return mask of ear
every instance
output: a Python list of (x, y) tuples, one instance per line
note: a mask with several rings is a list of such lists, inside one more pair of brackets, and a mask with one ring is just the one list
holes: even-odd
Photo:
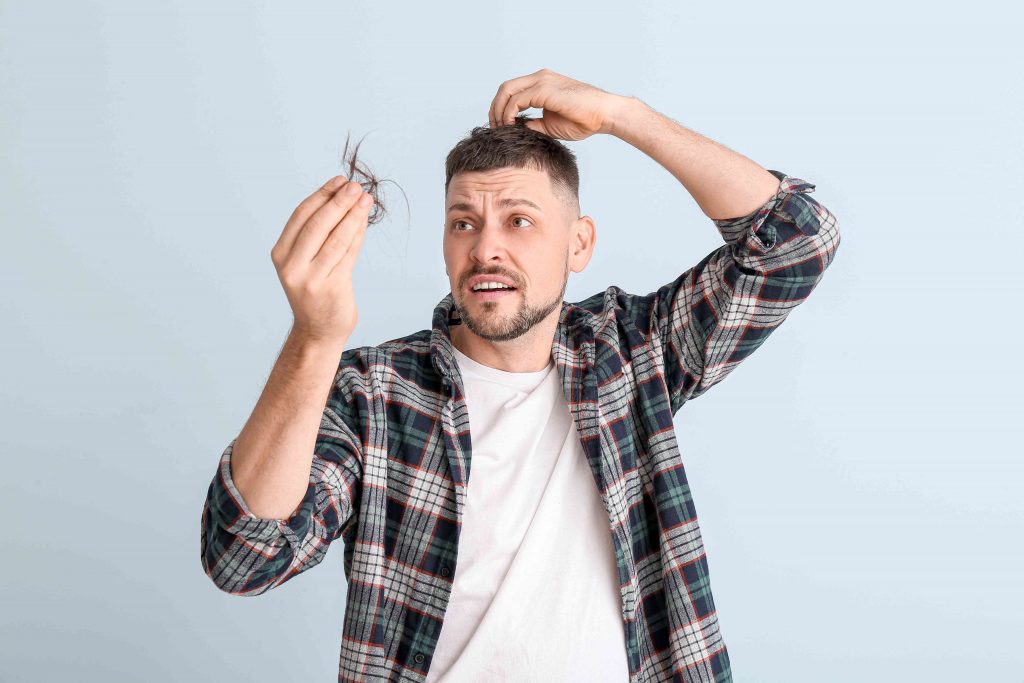
[(589, 216), (581, 216), (573, 222), (570, 228), (571, 234), (569, 248), (569, 266), (572, 272), (581, 272), (587, 265), (592, 255), (596, 242), (596, 225)]

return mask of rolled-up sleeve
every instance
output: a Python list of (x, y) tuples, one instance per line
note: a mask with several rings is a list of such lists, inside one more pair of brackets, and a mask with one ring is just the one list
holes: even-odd
[(747, 216), (713, 221), (725, 243), (677, 278), (645, 296), (624, 300), (643, 326), (664, 365), (664, 376), (673, 414), (688, 400), (703, 395), (708, 389), (722, 380), (767, 339), (799, 304), (806, 300), (832, 261), (841, 241), (836, 216), (810, 196), (814, 184), (770, 169), (781, 182), (776, 194)]
[(253, 514), (235, 484), (232, 476), (231, 457), (237, 438), (231, 441), (221, 455), (217, 469), (209, 486), (201, 518), (201, 559), (204, 570), (217, 587), (226, 592), (241, 595), (259, 595), (322, 562), (331, 542), (343, 534), (354, 519), (361, 481), (363, 454), (361, 438), (343, 418), (347, 408), (336, 382), (327, 402), (314, 448), (308, 486), (303, 498), (289, 517), (281, 519), (260, 518)]

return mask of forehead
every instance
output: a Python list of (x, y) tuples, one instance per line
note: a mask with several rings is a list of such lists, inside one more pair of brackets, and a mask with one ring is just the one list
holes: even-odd
[(501, 200), (519, 199), (533, 202), (542, 205), (555, 199), (549, 176), (546, 171), (527, 168), (503, 168), (484, 171), (474, 171), (455, 174), (450, 181), (447, 196), (447, 210), (466, 209), (465, 205), (476, 206)]

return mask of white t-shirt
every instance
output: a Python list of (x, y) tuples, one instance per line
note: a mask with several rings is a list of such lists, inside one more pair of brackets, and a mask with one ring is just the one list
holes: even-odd
[(627, 683), (629, 678), (620, 593), (609, 520), (573, 422), (553, 359), (543, 371), (509, 372), (482, 365), (455, 349), (455, 356), (462, 375), (469, 414), (472, 455), (453, 589), (427, 679), (428, 683), (572, 681), (599, 683)]

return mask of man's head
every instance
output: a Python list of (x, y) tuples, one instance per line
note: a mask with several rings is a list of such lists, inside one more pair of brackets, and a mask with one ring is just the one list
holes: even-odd
[[(526, 117), (518, 117), (514, 124), (493, 128), (477, 127), (453, 148), (446, 159), (444, 258), (454, 300), (466, 327), (477, 335), (494, 343), (518, 338), (542, 321), (559, 314), (569, 273), (583, 271), (591, 256), (596, 238), (593, 220), (579, 214), (578, 188), (579, 178), (574, 153), (555, 139), (525, 126)], [(516, 287), (512, 291), (496, 294), (477, 294), (470, 287), (478, 281), (489, 281), (491, 275)]]

